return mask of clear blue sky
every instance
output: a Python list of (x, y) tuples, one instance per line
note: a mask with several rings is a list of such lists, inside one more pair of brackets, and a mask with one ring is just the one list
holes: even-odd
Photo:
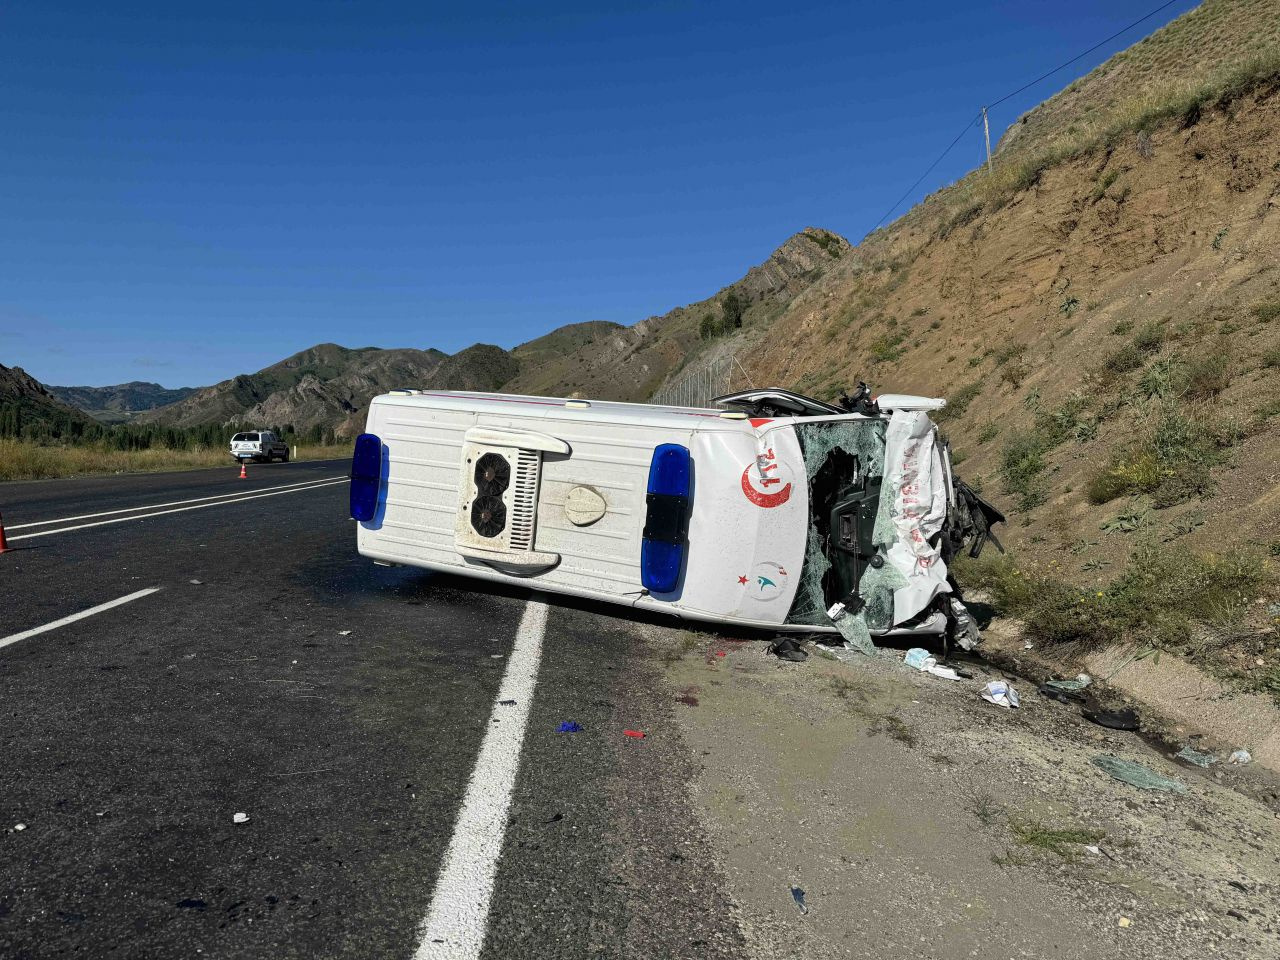
[[(1159, 0), (1050, 0), (799, 3), (718, 2), (588, 3), (281, 2), (157, 3), (0, 2), (0, 364), (22, 366), (46, 384), (100, 384), (150, 378), (169, 386), (206, 384), (261, 367), (316, 342), (457, 350), (477, 340), (511, 346), (565, 323), (601, 318), (629, 323), (703, 297), (739, 277), (795, 231), (812, 224), (861, 238), (977, 109), (1151, 10)], [(1186, 0), (994, 113), (995, 134), (1054, 90), (1195, 4)], [(977, 128), (910, 200), (958, 177), (981, 159)]]

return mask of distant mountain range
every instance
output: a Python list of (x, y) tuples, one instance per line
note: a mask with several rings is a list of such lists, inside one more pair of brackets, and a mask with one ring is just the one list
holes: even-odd
[[(797, 234), (740, 280), (704, 300), (627, 327), (604, 320), (567, 325), (510, 350), (479, 343), (450, 356), (436, 349), (349, 347), (328, 343), (316, 345), (256, 372), (242, 374), (209, 387), (168, 389), (157, 384), (137, 382), (107, 387), (43, 387), (22, 373), (24, 397), (37, 387), (48, 411), (74, 409), (104, 422), (126, 421), (188, 427), (212, 424), (292, 427), (300, 433), (319, 427), (347, 437), (360, 433), (370, 398), (396, 388), (483, 390), (640, 401), (649, 399), (658, 388), (704, 349), (708, 319), (720, 319), (730, 293), (741, 309), (743, 322), (771, 321), (853, 248), (842, 238), (827, 231), (810, 229)], [(0, 378), (0, 405), (19, 388)]]
[(68, 420), (89, 421), (88, 417), (83, 412), (60, 401), (20, 367), (6, 367), (0, 364), (0, 435), (17, 433), (20, 425), (38, 422), (64, 422)]
[(393, 389), (487, 390), (644, 401), (708, 347), (707, 324), (724, 316), (724, 303), (732, 293), (743, 324), (765, 327), (852, 249), (842, 236), (811, 228), (792, 237), (745, 277), (704, 300), (627, 326), (599, 320), (567, 325), (510, 350), (480, 342), (450, 356), (437, 349), (346, 347), (324, 342), (251, 374), (241, 374), (211, 387), (167, 389), (155, 383), (131, 383), (105, 387), (42, 387), (16, 367), (0, 384), (0, 405), (11, 395), (48, 415), (73, 410), (101, 421), (182, 426), (227, 425), (290, 426), (299, 433), (318, 428), (349, 437), (361, 432), (370, 398)]
[(176, 403), (195, 392), (196, 388), (166, 388), (156, 383), (136, 381), (128, 383), (103, 387), (79, 386), (46, 386), (48, 392), (63, 403), (78, 408), (96, 419), (107, 423), (125, 421), (137, 413)]

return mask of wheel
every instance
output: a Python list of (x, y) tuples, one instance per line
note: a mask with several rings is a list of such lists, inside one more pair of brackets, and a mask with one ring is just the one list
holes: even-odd
[(288, 463), (290, 460), (290, 454), (286, 451), (281, 458), (281, 463)]

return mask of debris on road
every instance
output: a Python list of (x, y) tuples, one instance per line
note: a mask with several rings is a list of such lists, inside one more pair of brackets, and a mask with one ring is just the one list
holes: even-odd
[(350, 630), (343, 630), (338, 632), (342, 636), (347, 636), (351, 634), (353, 632)]
[(193, 585), (202, 585), (203, 581), (196, 579), (189, 579), (189, 583)]
[(559, 724), (557, 732), (562, 733), (574, 733), (579, 732), (583, 729), (579, 723), (575, 721), (563, 721)]
[(645, 732), (631, 729), (625, 729), (623, 732), (625, 736), (637, 739), (642, 739), (646, 737)]
[(1091, 762), (1112, 777), (1140, 789), (1182, 793), (1188, 792), (1186, 786), (1178, 780), (1161, 775), (1136, 762), (1106, 755), (1099, 755), (1091, 758)]
[(175, 906), (181, 909), (192, 909), (202, 911), (206, 909), (207, 905), (203, 899), (195, 898), (187, 898), (176, 902)]
[(543, 825), (549, 825), (563, 820), (564, 816), (562, 812), (557, 812), (552, 817), (547, 820), (543, 821)]
[(1232, 752), (1227, 761), (1232, 764), (1243, 765), (1249, 763), (1252, 759), (1251, 755), (1248, 750), (1242, 748)]
[(1082, 715), (1085, 719), (1104, 727), (1124, 731), (1137, 731), (1140, 726), (1139, 718), (1134, 708), (1125, 708), (1117, 710), (1095, 709), (1083, 710)]
[(1087, 673), (1080, 673), (1073, 679), (1052, 679), (1047, 681), (1041, 686), (1064, 692), (1078, 692), (1091, 685), (1092, 679)]
[(790, 887), (790, 891), (793, 898), (800, 910), (801, 914), (806, 914), (810, 911), (807, 906), (805, 898), (806, 896), (805, 891), (801, 888), (794, 885)]
[(1121, 916), (1118, 921), (1118, 926), (1122, 928), (1126, 928), (1131, 925), (1131, 921), (1129, 918)]
[(497, 702), (501, 706), (513, 706), (518, 702), (514, 699), (505, 699)]
[(913, 648), (908, 650), (904, 658), (904, 663), (908, 666), (944, 679), (959, 680), (960, 676), (955, 669), (938, 664), (937, 659), (922, 648)]
[(234, 824), (241, 824), (249, 822), (250, 818), (248, 814), (243, 812), (236, 812), (232, 819)]
[(796, 662), (801, 662), (808, 659), (808, 653), (804, 651), (796, 640), (789, 638), (781, 637), (774, 640), (766, 651), (781, 659)]
[(980, 694), (983, 699), (993, 704), (1007, 708), (1017, 708), (1020, 704), (1019, 696), (1014, 688), (1006, 682), (997, 680), (988, 682)]
[(13, 828), (12, 827), (13, 832), (20, 832), (26, 830), (26, 824), (20, 822), (15, 824)]
[(953, 597), (949, 600), (954, 626), (954, 640), (962, 650), (972, 650), (981, 643), (981, 634), (978, 624), (961, 601)]
[(1218, 762), (1218, 758), (1212, 754), (1198, 751), (1193, 748), (1189, 745), (1186, 745), (1175, 755), (1177, 759), (1181, 759), (1200, 767), (1205, 768), (1213, 764)]

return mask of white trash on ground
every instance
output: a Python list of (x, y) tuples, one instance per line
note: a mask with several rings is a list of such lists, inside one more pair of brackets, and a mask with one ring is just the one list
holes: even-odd
[(981, 693), (982, 698), (993, 704), (1007, 708), (1017, 708), (1021, 704), (1017, 692), (1011, 685), (1004, 681), (997, 680), (988, 682)]
[(1248, 750), (1242, 748), (1235, 751), (1229, 756), (1229, 763), (1241, 765), (1251, 762), (1252, 758)]
[(243, 812), (236, 812), (233, 816), (233, 823), (240, 824), (247, 823), (250, 818), (248, 814)]
[(906, 665), (941, 678), (958, 681), (960, 677), (953, 668), (939, 665), (936, 659), (926, 650), (922, 648), (913, 648), (907, 651), (904, 660)]

